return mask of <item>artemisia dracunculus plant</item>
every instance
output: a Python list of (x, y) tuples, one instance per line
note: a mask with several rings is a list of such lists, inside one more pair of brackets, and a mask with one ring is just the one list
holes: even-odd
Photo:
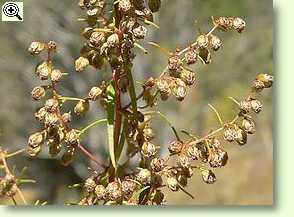
[[(222, 40), (216, 35), (218, 31), (234, 31), (241, 34), (245, 29), (245, 21), (238, 17), (212, 17), (211, 29), (207, 33), (199, 35), (195, 41), (189, 42), (187, 47), (170, 52), (153, 42), (148, 42), (164, 52), (167, 56), (166, 65), (156, 78), (149, 77), (141, 86), (140, 90), (136, 92), (133, 65), (136, 52), (148, 52), (140, 43), (146, 36), (149, 28), (158, 28), (153, 19), (154, 14), (160, 10), (161, 0), (119, 0), (115, 1), (99, 0), (79, 0), (79, 7), (85, 11), (85, 17), (78, 19), (87, 25), (82, 31), (85, 42), (80, 51), (80, 55), (75, 61), (75, 68), (78, 73), (82, 73), (89, 66), (99, 70), (108, 64), (110, 79), (89, 88), (88, 96), (64, 96), (59, 90), (62, 81), (67, 79), (64, 72), (55, 67), (52, 57), (58, 50), (57, 42), (32, 42), (28, 50), (33, 56), (44, 52), (46, 56), (37, 66), (34, 73), (37, 78), (44, 82), (40, 86), (34, 87), (31, 93), (34, 100), (45, 102), (35, 113), (35, 117), (40, 123), (41, 128), (29, 136), (27, 150), (31, 156), (35, 156), (43, 149), (48, 150), (50, 155), (60, 160), (61, 164), (68, 165), (74, 160), (77, 152), (82, 152), (101, 168), (89, 175), (84, 184), (84, 192), (77, 204), (84, 205), (159, 205), (165, 203), (165, 196), (161, 188), (168, 188), (172, 191), (181, 191), (194, 198), (191, 194), (185, 190), (189, 179), (194, 175), (200, 175), (205, 183), (212, 184), (217, 180), (213, 170), (227, 165), (228, 155), (223, 146), (223, 142), (236, 143), (242, 146), (246, 143), (248, 135), (255, 133), (255, 124), (252, 113), (260, 113), (263, 104), (258, 99), (262, 90), (271, 87), (273, 82), (273, 77), (267, 74), (260, 73), (254, 79), (249, 92), (242, 100), (231, 98), (240, 108), (235, 117), (228, 121), (222, 120), (216, 109), (210, 104), (211, 109), (215, 112), (221, 124), (220, 128), (212, 128), (207, 135), (199, 136), (183, 131), (188, 139), (182, 139), (177, 130), (167, 119), (163, 114), (156, 110), (157, 104), (169, 100), (177, 100), (179, 103), (189, 97), (188, 90), (192, 91), (197, 77), (191, 66), (196, 63), (208, 65), (211, 61), (211, 53), (218, 51), (222, 46)], [(81, 137), (90, 128), (104, 122), (107, 125), (109, 160), (101, 163), (88, 150)], [(152, 119), (157, 115), (169, 123), (174, 135), (168, 147), (169, 156), (159, 156), (159, 149), (165, 148), (152, 143), (156, 134), (152, 129)], [(70, 125), (73, 118), (81, 118), (94, 106), (101, 106), (105, 112), (105, 118), (95, 120), (87, 126), (76, 129)], [(63, 107), (69, 101), (77, 101), (75, 106), (70, 112)], [(121, 99), (123, 95), (129, 95), (129, 103), (123, 104)]]

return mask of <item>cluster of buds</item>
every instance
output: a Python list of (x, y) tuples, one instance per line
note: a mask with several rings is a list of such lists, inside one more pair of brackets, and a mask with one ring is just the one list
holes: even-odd
[(17, 190), (16, 178), (11, 174), (7, 174), (2, 178), (1, 176), (0, 185), (0, 197), (4, 197), (4, 196), (8, 197), (12, 197), (16, 194)]
[[(218, 28), (223, 29), (224, 24), (222, 25), (218, 23), (222, 22), (227, 21), (227, 29), (234, 28), (241, 33), (245, 28), (245, 22), (240, 18), (227, 18), (221, 17), (213, 20), (214, 26), (212, 30), (206, 34), (201, 34), (197, 37), (196, 41), (186, 48), (182, 50), (176, 49), (176, 51), (169, 56), (167, 69), (156, 81), (156, 87), (160, 94), (162, 100), (166, 100), (169, 96), (173, 94), (177, 100), (181, 101), (186, 97), (187, 93), (188, 86), (195, 84), (196, 78), (196, 73), (189, 67), (196, 63), (199, 58), (203, 64), (209, 64), (211, 61), (211, 51), (218, 51), (222, 46), (222, 42), (220, 38), (212, 33)], [(228, 24), (232, 24), (231, 28)]]
[(224, 31), (227, 31), (231, 29), (235, 30), (240, 33), (242, 33), (244, 30), (246, 26), (246, 25), (245, 21), (241, 18), (237, 17), (220, 17), (213, 19), (213, 21), (217, 26)]

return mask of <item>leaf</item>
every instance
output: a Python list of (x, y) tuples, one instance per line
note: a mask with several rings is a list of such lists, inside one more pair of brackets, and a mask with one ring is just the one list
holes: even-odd
[(110, 84), (107, 88), (106, 95), (107, 93), (107, 104), (106, 102), (107, 108), (107, 124), (108, 142), (109, 151), (111, 162), (112, 164), (115, 169), (117, 168), (116, 165), (115, 155), (114, 144), (114, 117), (115, 111), (114, 95), (114, 89), (112, 84)]
[(117, 148), (116, 148), (115, 152), (115, 156), (116, 162), (118, 162), (122, 151), (124, 146), (125, 140), (125, 133), (127, 129), (128, 123), (127, 119), (124, 119), (122, 132), (121, 134), (120, 141)]

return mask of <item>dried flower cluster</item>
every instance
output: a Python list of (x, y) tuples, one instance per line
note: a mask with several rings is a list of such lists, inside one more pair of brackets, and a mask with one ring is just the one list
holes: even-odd
[[(161, 189), (166, 187), (173, 191), (181, 191), (194, 198), (185, 188), (193, 175), (199, 173), (205, 183), (210, 184), (216, 182), (215, 168), (220, 168), (225, 166), (228, 160), (228, 154), (223, 147), (225, 142), (234, 142), (240, 145), (246, 144), (248, 135), (255, 133), (255, 124), (252, 113), (260, 113), (263, 104), (258, 99), (260, 91), (273, 85), (273, 76), (266, 74), (258, 74), (251, 87), (250, 92), (242, 101), (231, 98), (240, 108), (238, 114), (230, 121), (223, 121), (217, 110), (211, 105), (221, 124), (219, 128), (211, 130), (209, 134), (199, 137), (185, 131), (184, 133), (190, 137), (186, 140), (182, 139), (174, 126), (159, 111), (147, 110), (156, 106), (160, 98), (163, 102), (173, 96), (179, 101), (183, 101), (187, 97), (188, 87), (192, 88), (197, 80), (197, 73), (190, 67), (196, 63), (209, 64), (212, 60), (212, 54), (222, 47), (222, 40), (216, 35), (215, 31), (219, 30), (223, 31), (234, 30), (241, 34), (245, 29), (246, 25), (243, 19), (236, 17), (212, 17), (212, 29), (205, 34), (201, 34), (184, 49), (177, 48), (173, 53), (153, 42), (149, 42), (164, 52), (167, 56), (167, 65), (157, 78), (148, 78), (142, 86), (142, 92), (137, 94), (135, 88), (132, 69), (136, 47), (146, 53), (146, 49), (138, 43), (148, 35), (148, 27), (159, 27), (154, 22), (153, 17), (160, 9), (162, 0), (118, 0), (111, 4), (104, 0), (79, 0), (79, 7), (85, 11), (85, 17), (78, 19), (85, 22), (86, 26), (82, 32), (85, 42), (74, 64), (77, 73), (83, 73), (87, 67), (91, 66), (99, 70), (105, 65), (111, 66), (111, 78), (89, 88), (89, 94), (84, 97), (63, 96), (57, 89), (66, 74), (54, 66), (51, 56), (58, 50), (56, 42), (32, 42), (28, 50), (33, 55), (47, 54), (46, 58), (39, 63), (35, 70), (35, 75), (43, 84), (33, 88), (31, 93), (33, 100), (42, 102), (42, 106), (35, 112), (35, 117), (40, 123), (40, 128), (29, 136), (27, 150), (31, 156), (35, 156), (41, 151), (42, 147), (47, 146), (51, 156), (60, 159), (61, 163), (66, 166), (72, 162), (77, 151), (81, 151), (101, 168), (94, 171), (84, 182), (84, 193), (78, 205), (158, 205), (165, 204), (165, 196)], [(109, 152), (109, 162), (99, 162), (82, 144), (81, 134), (86, 133), (88, 129), (103, 122), (107, 123), (107, 133)], [(155, 135), (152, 129), (152, 119), (158, 115), (168, 122), (175, 135), (175, 139), (168, 145), (169, 156), (159, 156), (159, 149), (165, 148), (153, 143)], [(75, 129), (70, 126), (72, 118), (81, 118), (93, 106), (101, 105), (105, 112), (106, 119), (99, 119), (80, 129)], [(1, 179), (1, 194), (9, 194), (15, 184), (15, 180), (10, 177)], [(69, 112), (63, 105), (68, 101), (75, 101), (76, 105)], [(128, 94), (131, 102), (123, 106), (121, 100), (122, 94)], [(142, 99), (147, 105), (140, 107), (137, 103)]]

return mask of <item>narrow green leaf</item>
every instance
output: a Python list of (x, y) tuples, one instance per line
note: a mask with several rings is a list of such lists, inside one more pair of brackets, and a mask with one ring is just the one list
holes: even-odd
[(126, 69), (128, 79), (130, 83), (129, 84), (129, 93), (131, 101), (132, 108), (135, 120), (138, 120), (137, 107), (137, 98), (135, 88), (134, 80), (132, 74), (132, 73), (129, 66), (125, 66), (125, 71)]
[(115, 151), (115, 156), (116, 162), (118, 162), (120, 158), (121, 153), (123, 149), (125, 141), (125, 135), (124, 131), (125, 133), (127, 129), (128, 120), (127, 122), (127, 119), (124, 119), (122, 132), (121, 135), (119, 144)]

